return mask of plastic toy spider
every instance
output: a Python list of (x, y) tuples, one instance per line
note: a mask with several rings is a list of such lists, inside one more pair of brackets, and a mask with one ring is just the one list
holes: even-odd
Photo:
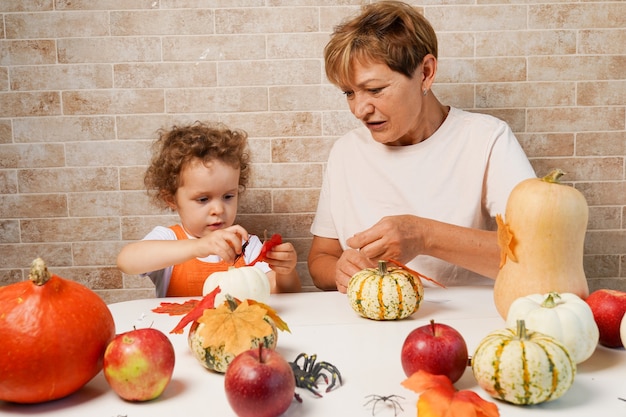
[(377, 394), (372, 394), (365, 397), (366, 398), (371, 398), (367, 402), (362, 405), (367, 406), (372, 403), (372, 415), (375, 415), (376, 406), (381, 402), (384, 404), (386, 403), (393, 407), (394, 413), (394, 417), (398, 415), (398, 409), (401, 411), (405, 411), (402, 407), (397, 398), (404, 399), (404, 397), (394, 394), (386, 396), (376, 395)]
[[(324, 361), (316, 362), (317, 357), (316, 353), (310, 356), (305, 353), (300, 353), (293, 362), (289, 362), (294, 373), (296, 385), (297, 387), (304, 388), (308, 390), (318, 397), (323, 397), (317, 390), (317, 383), (321, 377), (327, 385), (329, 381), (329, 377), (323, 372), (330, 374), (331, 378), (330, 383), (325, 391), (328, 392), (334, 388), (337, 382), (342, 385), (342, 378), (338, 369), (333, 365)], [(301, 366), (299, 362), (302, 358), (303, 362)]]

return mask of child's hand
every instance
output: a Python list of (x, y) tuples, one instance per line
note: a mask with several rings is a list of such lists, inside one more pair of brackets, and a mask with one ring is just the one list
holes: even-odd
[(233, 262), (236, 256), (242, 252), (242, 239), (246, 241), (249, 237), (248, 232), (242, 227), (238, 225), (234, 225), (224, 229), (216, 230), (196, 240), (197, 246), (197, 253), (196, 257), (201, 258), (211, 255), (216, 255), (226, 262)]
[(274, 248), (266, 254), (266, 262), (268, 263), (272, 270), (279, 274), (290, 274), (295, 269), (297, 262), (297, 254), (292, 244), (287, 242), (272, 247)]

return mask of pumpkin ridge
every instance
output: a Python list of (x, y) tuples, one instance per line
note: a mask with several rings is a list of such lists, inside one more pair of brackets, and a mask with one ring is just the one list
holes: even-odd
[(402, 289), (398, 278), (395, 278), (394, 282), (398, 299), (398, 316), (402, 317), (404, 310), (404, 303)]
[(383, 285), (383, 281), (381, 278), (378, 282), (377, 294), (379, 307), (379, 319), (385, 319), (386, 309), (383, 297), (383, 292), (384, 288)]

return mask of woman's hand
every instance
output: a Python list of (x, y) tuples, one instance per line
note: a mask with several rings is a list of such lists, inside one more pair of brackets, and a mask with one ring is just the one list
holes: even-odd
[(346, 293), (349, 282), (352, 276), (358, 272), (366, 268), (375, 266), (377, 262), (373, 262), (356, 249), (346, 249), (337, 261), (335, 277), (337, 290), (342, 293)]

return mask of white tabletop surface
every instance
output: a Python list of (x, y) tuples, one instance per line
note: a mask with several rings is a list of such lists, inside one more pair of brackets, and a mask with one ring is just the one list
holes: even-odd
[[(328, 393), (323, 392), (325, 386), (321, 383), (323, 398), (317, 398), (304, 390), (296, 388), (304, 402), (293, 402), (284, 416), (372, 416), (372, 406), (364, 406), (367, 395), (399, 395), (405, 398), (400, 403), (404, 411), (398, 410), (398, 416), (415, 416), (418, 395), (400, 385), (405, 378), (400, 361), (400, 350), (405, 338), (411, 330), (433, 320), (453, 326), (464, 336), (471, 354), (479, 342), (488, 332), (505, 326), (494, 307), (491, 287), (453, 287), (448, 289), (426, 288), (424, 302), (412, 317), (399, 321), (378, 322), (361, 318), (350, 308), (346, 295), (335, 292), (272, 295), (269, 303), (289, 325), (292, 333), (280, 332), (277, 349), (288, 360), (294, 360), (298, 352), (317, 353), (319, 359), (335, 364), (344, 377), (344, 385)], [(172, 381), (160, 398), (149, 402), (133, 403), (122, 400), (110, 389), (101, 373), (75, 394), (60, 400), (36, 405), (18, 405), (0, 401), (0, 416), (24, 416), (41, 414), (68, 417), (171, 417), (196, 415), (235, 417), (224, 396), (223, 375), (206, 371), (192, 355), (187, 344), (188, 326), (183, 334), (168, 334), (182, 317), (151, 312), (163, 301), (181, 302), (186, 299), (174, 298), (129, 301), (110, 305), (118, 334), (136, 327), (154, 327), (169, 335), (176, 349), (176, 363)], [(579, 365), (573, 387), (560, 399), (534, 406), (515, 406), (494, 400), (478, 387), (469, 367), (455, 386), (459, 389), (471, 389), (486, 399), (496, 403), (503, 417), (530, 416), (626, 416), (626, 386), (626, 350), (598, 347), (591, 358)], [(378, 403), (375, 417), (394, 416), (394, 410), (386, 404)]]

